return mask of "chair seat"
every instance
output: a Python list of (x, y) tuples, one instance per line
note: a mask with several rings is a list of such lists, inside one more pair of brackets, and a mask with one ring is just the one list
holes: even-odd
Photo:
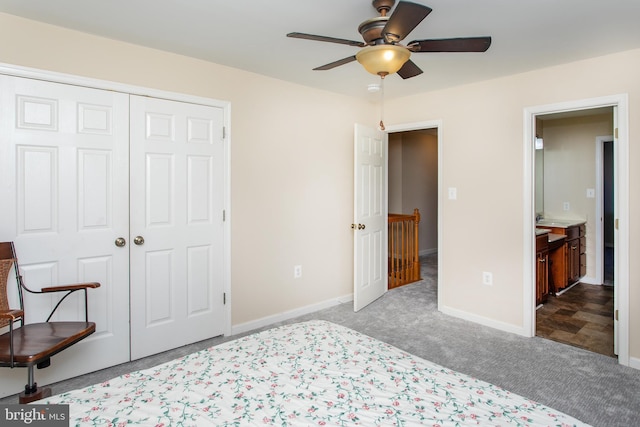
[[(95, 332), (95, 322), (72, 321), (68, 322), (49, 322), (28, 324), (13, 330), (14, 348), (14, 365), (19, 367), (32, 366), (46, 360), (61, 351)], [(9, 366), (11, 361), (10, 352), (10, 341), (9, 332), (0, 335), (0, 366)]]

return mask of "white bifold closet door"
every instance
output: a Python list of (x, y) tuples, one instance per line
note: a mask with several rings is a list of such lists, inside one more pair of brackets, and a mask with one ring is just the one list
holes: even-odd
[[(36, 290), (44, 286), (87, 281), (99, 281), (103, 286), (89, 291), (89, 319), (97, 324), (95, 334), (53, 357), (51, 367), (36, 371), (36, 382), (48, 384), (224, 333), (223, 274), (225, 261), (223, 223), (225, 172), (223, 131), (224, 109), (0, 74), (0, 241), (15, 241), (22, 273), (27, 285)], [(57, 296), (27, 295), (27, 322), (43, 321), (57, 301)], [(0, 397), (21, 391), (27, 381), (25, 369), (0, 369)], [(64, 303), (56, 319), (69, 320), (84, 318), (84, 300), (79, 296)], [(124, 247), (114, 244), (119, 237), (126, 241)]]
[(197, 341), (223, 334), (223, 268), (224, 256), (223, 237), (224, 169), (223, 108), (190, 104), (145, 97), (131, 96), (131, 292), (131, 358), (135, 359)]
[[(27, 286), (38, 291), (43, 286), (91, 281), (101, 282), (102, 287), (88, 291), (89, 318), (96, 323), (96, 333), (53, 357), (50, 368), (35, 371), (38, 384), (46, 384), (124, 362), (129, 359), (129, 250), (114, 245), (114, 240), (129, 230), (128, 178), (129, 98), (126, 94), (28, 79), (0, 75), (0, 236), (0, 241), (14, 241), (22, 273)], [(25, 302), (28, 323), (43, 321), (58, 300), (58, 295), (26, 295)], [(7, 395), (23, 390), (27, 374), (25, 369), (4, 369), (0, 370), (0, 394)], [(77, 294), (64, 302), (55, 320), (84, 320), (84, 298)], [(15, 291), (14, 278), (9, 288)]]

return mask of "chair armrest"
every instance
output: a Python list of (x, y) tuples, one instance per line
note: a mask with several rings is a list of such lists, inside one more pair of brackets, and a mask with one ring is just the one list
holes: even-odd
[(71, 291), (90, 288), (99, 288), (101, 283), (93, 282), (87, 282), (89, 283), (84, 283), (68, 285), (55, 286), (42, 288), (41, 291), (42, 293), (55, 292), (67, 291)]
[(9, 319), (13, 321), (14, 321), (24, 316), (24, 314), (23, 310), (7, 310), (3, 311), (0, 311), (0, 318), (3, 319)]

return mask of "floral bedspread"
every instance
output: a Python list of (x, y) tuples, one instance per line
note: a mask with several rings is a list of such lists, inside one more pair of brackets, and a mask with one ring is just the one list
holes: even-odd
[(392, 346), (347, 328), (324, 321), (310, 321), (276, 328), (216, 346), (150, 369), (130, 373), (106, 382), (52, 397), (37, 403), (70, 404), (70, 425), (89, 426), (234, 426), (257, 425), (304, 426), (416, 426), (473, 426), (586, 426), (579, 421), (564, 414), (493, 385), (450, 370), (402, 351)]

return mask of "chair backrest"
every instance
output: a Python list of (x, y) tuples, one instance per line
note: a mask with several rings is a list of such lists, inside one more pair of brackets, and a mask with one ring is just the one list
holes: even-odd
[[(8, 289), (7, 290), (8, 276), (13, 266), (14, 258), (13, 249), (11, 243), (12, 242), (2, 242), (0, 245), (0, 311), (5, 311), (9, 310)], [(0, 328), (7, 326), (9, 324), (9, 320), (5, 319), (0, 321)]]

